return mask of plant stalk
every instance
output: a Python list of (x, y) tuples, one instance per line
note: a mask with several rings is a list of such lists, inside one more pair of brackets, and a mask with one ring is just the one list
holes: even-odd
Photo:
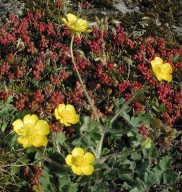
[(80, 74), (76, 65), (76, 64), (73, 53), (73, 45), (74, 35), (72, 35), (70, 46), (71, 55), (72, 61), (76, 71), (78, 78), (83, 90), (86, 97), (94, 113), (94, 115), (98, 123), (100, 124), (99, 116), (95, 109), (94, 105), (84, 85)]
[(66, 168), (66, 166), (61, 165), (50, 158), (45, 155), (37, 148), (35, 148), (38, 153), (43, 157), (43, 159), (51, 164), (53, 164), (58, 167), (59, 167), (59, 168), (61, 171), (66, 173), (67, 171), (68, 170), (64, 168)]

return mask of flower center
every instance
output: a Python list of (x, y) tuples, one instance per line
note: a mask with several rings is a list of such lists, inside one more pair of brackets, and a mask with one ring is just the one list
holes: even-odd
[(77, 166), (84, 166), (85, 165), (85, 161), (84, 156), (76, 156), (78, 157), (74, 157), (74, 164)]
[(24, 126), (24, 136), (27, 137), (32, 137), (33, 134), (35, 134), (34, 129), (33, 129), (31, 125), (31, 127), (27, 124), (25, 125)]
[(68, 122), (72, 122), (71, 121), (73, 117), (73, 112), (71, 112), (67, 110), (63, 111), (62, 111), (60, 115), (62, 119), (63, 119)]

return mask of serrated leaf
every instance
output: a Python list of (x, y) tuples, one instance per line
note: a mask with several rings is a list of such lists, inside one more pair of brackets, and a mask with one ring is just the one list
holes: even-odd
[(164, 184), (168, 184), (175, 183), (177, 181), (178, 175), (175, 171), (165, 171), (163, 174), (163, 182)]
[(59, 144), (63, 144), (66, 140), (66, 138), (64, 134), (60, 132), (56, 134), (56, 140), (57, 140)]
[(162, 171), (164, 171), (169, 168), (170, 168), (171, 164), (171, 159), (167, 156), (166, 156), (162, 158), (159, 163), (159, 167), (160, 167)]
[(51, 179), (52, 175), (50, 173), (49, 175), (49, 170), (45, 165), (42, 170), (42, 174), (40, 178), (39, 179), (39, 180), (45, 191), (49, 190), (47, 189), (50, 188), (51, 183)]
[(133, 188), (133, 189), (128, 192), (141, 192), (141, 190), (140, 190), (136, 187)]
[(67, 192), (77, 192), (78, 191), (78, 187), (77, 184), (71, 184), (68, 189)]
[(115, 113), (116, 113), (120, 110), (123, 105), (125, 101), (125, 99), (123, 98), (118, 98), (120, 99), (116, 99), (115, 104)]
[(59, 191), (65, 191), (65, 189), (67, 189), (71, 182), (70, 179), (70, 177), (64, 175), (60, 175), (62, 176), (59, 176), (59, 181), (58, 179), (59, 183)]
[(143, 157), (141, 157), (141, 153), (139, 152), (135, 152), (131, 154), (131, 159), (135, 161), (138, 160), (139, 160)]
[(139, 117), (140, 121), (144, 123), (149, 125), (151, 119), (151, 115), (149, 114), (139, 114)]
[(152, 185), (156, 183), (157, 177), (156, 177), (154, 172), (152, 171), (147, 171), (146, 173), (145, 171), (144, 178), (145, 184), (146, 184), (148, 188), (152, 186)]
[(130, 116), (125, 112), (124, 111), (121, 115), (123, 118), (129, 122), (130, 122)]
[(132, 117), (131, 120), (131, 124), (136, 127), (137, 126), (141, 125), (140, 124), (140, 119), (137, 117)]
[(91, 117), (87, 116), (86, 115), (83, 119), (83, 123), (81, 127), (80, 126), (80, 130), (83, 134), (85, 132), (89, 132), (94, 129), (98, 127), (97, 123), (92, 120)]
[(77, 147), (81, 146), (82, 142), (81, 139), (75, 139), (74, 142), (73, 140), (71, 144), (75, 146), (79, 146)]
[(109, 182), (103, 181), (99, 183), (97, 183), (93, 186), (91, 188), (91, 192), (109, 192), (110, 191), (108, 187), (109, 184), (107, 183)]
[(158, 109), (158, 112), (161, 113), (162, 113), (166, 111), (166, 106), (163, 104), (161, 104)]

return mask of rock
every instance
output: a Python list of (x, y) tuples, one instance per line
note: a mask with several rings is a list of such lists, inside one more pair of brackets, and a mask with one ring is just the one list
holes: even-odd
[(24, 3), (21, 3), (17, 0), (0, 0), (0, 17), (5, 16), (9, 13), (14, 13), (16, 15), (21, 15), (24, 7)]

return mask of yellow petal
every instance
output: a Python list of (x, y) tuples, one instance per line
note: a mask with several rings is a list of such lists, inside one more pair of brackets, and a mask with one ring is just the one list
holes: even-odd
[(71, 168), (74, 174), (78, 175), (82, 175), (83, 173), (81, 167), (80, 167), (73, 165)]
[(73, 23), (77, 21), (77, 17), (74, 15), (70, 13), (68, 13), (67, 16), (68, 23)]
[(58, 109), (58, 114), (61, 114), (62, 111), (65, 110), (65, 106), (66, 108), (65, 104), (59, 104)]
[(31, 128), (32, 127), (33, 128), (39, 119), (37, 116), (38, 115), (31, 115), (30, 114), (26, 115), (23, 119), (23, 122), (24, 124), (29, 126)]
[(66, 126), (70, 126), (72, 125), (63, 120), (59, 121), (64, 125)]
[(44, 120), (39, 120), (36, 124), (34, 128), (35, 132), (35, 134), (40, 135), (48, 135), (50, 133), (49, 124)]
[(152, 69), (155, 69), (157, 66), (156, 62), (153, 60), (151, 61)]
[(81, 32), (87, 31), (85, 30), (88, 28), (89, 24), (87, 21), (82, 19), (78, 19), (76, 25), (77, 30)]
[(83, 174), (86, 175), (91, 175), (93, 173), (94, 169), (95, 168), (91, 165), (87, 165), (82, 167), (81, 166)]
[(75, 109), (73, 105), (67, 104), (69, 105), (66, 105), (65, 109), (71, 112), (76, 113)]
[(67, 156), (65, 160), (67, 165), (72, 166), (73, 166), (72, 159), (72, 155), (71, 154), (67, 155)]
[(65, 120), (66, 122), (71, 124), (75, 124), (79, 122), (79, 118), (78, 114), (74, 114), (71, 112), (67, 113), (65, 113)]
[(162, 74), (161, 76), (163, 80), (165, 80), (169, 82), (172, 81), (172, 75), (170, 74)]
[(79, 122), (79, 115), (78, 114), (74, 114), (71, 119), (71, 123), (70, 121), (71, 124), (75, 124)]
[(159, 57), (155, 57), (154, 60), (157, 65), (163, 64), (163, 60)]
[(94, 155), (92, 153), (88, 152), (86, 152), (84, 156), (85, 165), (86, 164), (90, 164), (94, 163), (95, 159)]
[(84, 155), (84, 150), (82, 148), (78, 147), (79, 148), (74, 148), (71, 153), (72, 153), (73, 157), (82, 156)]
[(22, 120), (18, 119), (12, 123), (14, 131), (18, 134), (21, 135), (23, 135), (24, 132), (22, 132), (22, 129), (24, 125)]
[(66, 19), (64, 18), (61, 20), (68, 26), (69, 25)]
[(32, 144), (28, 138), (26, 137), (19, 137), (17, 141), (22, 144), (23, 144), (23, 147), (26, 148), (32, 146)]
[(45, 146), (47, 145), (48, 141), (46, 136), (39, 135), (35, 135), (34, 137), (33, 135), (32, 141), (32, 145), (36, 147)]
[(59, 112), (58, 114), (58, 109), (57, 108), (54, 110), (55, 116), (57, 120), (60, 119)]
[(172, 73), (172, 66), (168, 63), (166, 63), (161, 66), (162, 68), (162, 72), (165, 73)]

